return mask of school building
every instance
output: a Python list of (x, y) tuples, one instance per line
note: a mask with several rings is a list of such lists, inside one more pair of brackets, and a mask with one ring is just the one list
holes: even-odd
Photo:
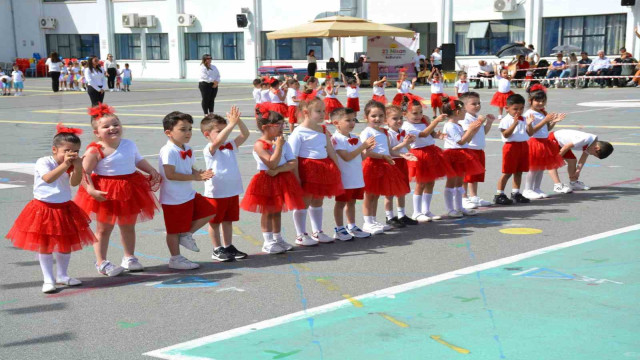
[[(373, 21), (411, 29), (418, 33), (423, 54), (429, 55), (434, 47), (444, 43), (454, 43), (457, 67), (483, 59), (492, 60), (497, 49), (506, 42), (523, 41), (533, 45), (542, 56), (548, 57), (553, 47), (563, 44), (577, 45), (594, 57), (597, 50), (602, 49), (609, 55), (616, 55), (620, 47), (625, 46), (637, 59), (640, 55), (640, 46), (634, 30), (640, 21), (640, 4), (633, 0), (336, 0), (312, 1), (290, 0), (1, 0), (0, 5), (0, 62), (9, 62), (16, 58), (31, 58), (35, 52), (44, 56), (55, 49), (63, 57), (80, 58), (95, 54), (104, 60), (110, 52), (120, 64), (129, 63), (135, 78), (162, 79), (197, 79), (202, 54), (211, 54), (225, 81), (246, 81), (255, 78), (259, 65), (291, 65), (295, 68), (307, 68), (306, 53), (314, 48), (320, 69), (330, 57), (338, 58), (338, 40), (321, 38), (266, 40), (267, 32), (301, 24), (314, 19), (338, 14), (365, 18)], [(367, 51), (367, 38), (342, 38), (342, 56), (348, 61), (354, 61), (354, 54)]]

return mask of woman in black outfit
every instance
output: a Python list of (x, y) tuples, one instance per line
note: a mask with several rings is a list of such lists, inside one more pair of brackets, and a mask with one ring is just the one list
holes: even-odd
[(108, 87), (110, 91), (113, 91), (115, 86), (115, 81), (117, 74), (117, 65), (113, 58), (113, 54), (108, 54), (104, 65), (107, 72)]
[(307, 73), (309, 77), (314, 77), (317, 70), (317, 64), (314, 50), (310, 50), (307, 56), (308, 64)]
[(99, 60), (96, 56), (92, 56), (88, 61), (88, 67), (84, 71), (84, 76), (87, 83), (87, 91), (90, 98), (92, 106), (96, 106), (100, 103), (103, 103), (104, 97), (104, 74), (100, 66)]
[(49, 68), (49, 75), (52, 80), (52, 88), (53, 92), (59, 92), (59, 79), (61, 72), (61, 67), (65, 65), (61, 61), (57, 52), (51, 52), (50, 57), (46, 60), (46, 64)]
[(214, 110), (215, 100), (218, 90), (218, 84), (220, 80), (220, 75), (218, 70), (215, 66), (211, 64), (211, 55), (205, 54), (202, 58), (200, 69), (199, 89), (202, 96), (201, 106), (205, 115), (212, 113)]

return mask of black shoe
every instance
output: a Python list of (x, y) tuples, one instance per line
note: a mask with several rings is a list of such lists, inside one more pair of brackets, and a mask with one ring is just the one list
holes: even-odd
[(398, 216), (396, 216), (392, 218), (387, 220), (385, 224), (389, 225), (394, 228), (403, 228), (407, 226), (396, 217)]
[(492, 89), (493, 87), (492, 86), (488, 86), (487, 90), (488, 89)]
[(513, 200), (509, 199), (503, 192), (502, 194), (496, 195), (494, 197), (494, 203), (500, 205), (509, 205), (513, 204)]
[(231, 253), (225, 248), (221, 246), (216, 249), (213, 250), (212, 255), (212, 259), (224, 262), (234, 261), (235, 259)]
[(403, 217), (398, 219), (401, 222), (406, 225), (416, 225), (420, 224), (415, 220), (405, 215)]
[(234, 245), (230, 245), (227, 249), (226, 247), (226, 251), (230, 254), (236, 259), (244, 259), (248, 257), (248, 254), (238, 250)]
[(521, 193), (517, 192), (518, 193), (512, 193), (511, 196), (511, 200), (516, 203), (530, 203), (531, 200), (523, 196)]

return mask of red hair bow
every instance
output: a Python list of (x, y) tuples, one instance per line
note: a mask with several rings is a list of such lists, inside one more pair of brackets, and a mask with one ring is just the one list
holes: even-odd
[(397, 140), (400, 141), (400, 139), (406, 135), (406, 131), (404, 130), (403, 130), (397, 134)]
[(422, 105), (421, 98), (418, 97), (410, 93), (407, 93), (402, 95), (408, 98), (407, 108), (407, 112), (411, 110), (413, 106), (413, 102), (416, 101), (421, 104), (420, 106), (422, 106)]
[(115, 112), (114, 108), (108, 105), (103, 103), (99, 103), (97, 106), (88, 108), (88, 113), (92, 118), (96, 118), (97, 119), (102, 117), (106, 115), (110, 115), (115, 113)]
[(270, 108), (269, 104), (259, 104), (257, 108), (257, 110), (260, 115), (263, 119), (267, 119), (269, 116)]
[(74, 134), (79, 135), (83, 133), (83, 130), (75, 128), (65, 127), (62, 123), (58, 123), (56, 127), (56, 134), (65, 133), (70, 133)]
[(326, 75), (325, 79), (331, 79), (332, 77), (330, 73)]
[(398, 70), (399, 74), (401, 72), (407, 72), (408, 69), (405, 67), (403, 67), (399, 69)]
[(348, 139), (348, 143), (352, 145), (357, 145), (359, 141), (359, 138), (355, 137), (357, 138), (350, 138)]
[(534, 84), (536, 85), (531, 86), (529, 90), (530, 93), (536, 91), (542, 91), (546, 93), (547, 90), (546, 89), (543, 85), (539, 84)]
[(317, 90), (313, 90), (311, 93), (307, 93), (303, 92), (300, 94), (299, 99), (302, 101), (309, 101), (314, 99), (317, 95)]

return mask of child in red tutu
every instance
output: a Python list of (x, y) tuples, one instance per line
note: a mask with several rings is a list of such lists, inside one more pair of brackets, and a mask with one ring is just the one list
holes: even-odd
[(298, 106), (297, 105), (299, 101), (299, 92), (300, 85), (296, 78), (291, 78), (287, 80), (287, 86), (288, 88), (286, 98), (287, 110), (287, 114), (289, 126), (289, 132), (292, 132), (298, 122), (297, 117)]
[[(143, 267), (134, 255), (136, 238), (135, 231), (135, 223), (150, 220), (159, 209), (158, 202), (153, 193), (161, 180), (159, 173), (142, 157), (133, 141), (122, 138), (123, 131), (121, 122), (110, 107), (104, 104), (89, 109), (93, 131), (98, 141), (88, 145), (83, 160), (85, 186), (80, 187), (74, 201), (86, 212), (97, 220), (96, 235), (98, 243), (94, 248), (97, 269), (102, 275), (117, 276), (124, 270), (135, 271), (142, 271)], [(106, 260), (110, 236), (116, 223), (119, 227), (124, 254), (121, 266), (117, 266)], [(143, 171), (150, 176), (142, 175), (138, 169)]]
[(343, 106), (337, 98), (338, 92), (339, 87), (335, 86), (335, 80), (329, 76), (323, 84), (323, 91), (325, 96), (324, 100), (325, 110), (325, 120), (329, 118), (329, 114), (334, 110), (338, 108), (342, 108)]
[[(78, 155), (81, 143), (77, 135), (83, 131), (76, 129), (66, 128), (59, 124), (53, 140), (52, 155), (38, 159), (35, 165), (33, 200), (28, 203), (18, 217), (6, 237), (12, 241), (13, 245), (24, 250), (37, 251), (44, 280), (42, 292), (49, 293), (56, 291), (55, 283), (73, 286), (81, 285), (80, 281), (67, 275), (67, 270), (70, 259), (70, 252), (79, 250), (94, 243), (96, 239), (89, 226), (90, 220), (86, 213), (71, 200), (71, 186), (78, 186), (82, 179), (82, 160)], [(57, 275), (54, 279), (52, 252), (56, 252)]]
[[(533, 86), (530, 92), (529, 99), (529, 104), (530, 108), (522, 115), (526, 118), (533, 115), (533, 120), (532, 124), (534, 133), (528, 141), (529, 155), (529, 171), (526, 176), (525, 189), (521, 195), (531, 200), (545, 198), (549, 196), (541, 190), (541, 184), (545, 170), (552, 170), (564, 166), (564, 159), (559, 155), (560, 149), (558, 144), (548, 139), (549, 133), (557, 123), (561, 121), (565, 118), (566, 114), (551, 113), (547, 113), (545, 109), (547, 101), (546, 88), (539, 84)], [(571, 192), (571, 188), (565, 185), (559, 191), (566, 193)]]
[[(524, 197), (520, 192), (520, 188), (522, 177), (522, 173), (529, 171), (529, 163), (528, 142), (529, 138), (533, 133), (532, 123), (534, 119), (532, 115), (525, 119), (522, 115), (525, 103), (525, 99), (520, 94), (513, 94), (507, 98), (507, 115), (500, 121), (499, 128), (502, 134), (502, 140), (504, 143), (502, 153), (502, 175), (499, 179), (497, 193), (494, 197), (494, 203), (502, 205), (511, 205), (514, 201), (517, 203), (528, 203), (531, 201)], [(513, 175), (513, 186), (510, 200), (504, 193), (504, 190), (511, 175)]]
[[(403, 123), (403, 114), (400, 107), (393, 105), (388, 105), (385, 111), (386, 121), (389, 143), (393, 152), (397, 152), (400, 156), (392, 156), (395, 166), (400, 170), (408, 187), (409, 185), (409, 172), (407, 159), (404, 158), (409, 151), (409, 147), (415, 140), (415, 135), (410, 134), (405, 130), (400, 129)], [(394, 196), (385, 196), (385, 204), (386, 224), (396, 228), (401, 228), (407, 225), (418, 225), (417, 221), (410, 218), (406, 215), (405, 208), (405, 195), (397, 196), (397, 207), (398, 215), (394, 217), (393, 208), (393, 200)], [(418, 160), (412, 155), (411, 155), (414, 160)]]
[(392, 226), (376, 222), (376, 216), (379, 196), (403, 196), (410, 191), (409, 185), (405, 180), (403, 173), (395, 164), (393, 157), (398, 156), (403, 157), (409, 160), (413, 158), (408, 154), (401, 154), (391, 149), (386, 129), (382, 128), (385, 123), (385, 106), (371, 99), (366, 105), (364, 111), (367, 126), (360, 134), (360, 140), (363, 142), (374, 136), (376, 145), (366, 150), (366, 158), (363, 163), (363, 174), (365, 185), (365, 194), (363, 207), (364, 223), (363, 230), (372, 233), (378, 233), (391, 230)]
[(503, 112), (507, 105), (507, 99), (510, 95), (514, 94), (510, 87), (510, 77), (507, 69), (502, 68), (495, 71), (496, 75), (496, 79), (498, 84), (498, 90), (494, 94), (490, 103), (493, 107), (494, 106), (498, 107), (499, 114), (498, 119), (502, 119)]
[(462, 199), (465, 192), (462, 186), (465, 175), (472, 175), (484, 172), (484, 168), (478, 159), (472, 155), (468, 148), (468, 142), (472, 140), (473, 136), (483, 127), (485, 119), (481, 114), (468, 128), (466, 132), (458, 122), (465, 118), (464, 104), (458, 100), (450, 100), (444, 97), (443, 111), (448, 120), (445, 124), (443, 129), (444, 143), (444, 157), (449, 164), (450, 172), (448, 173), (444, 192), (445, 203), (447, 211), (447, 216), (451, 218), (458, 218), (463, 216), (477, 215), (474, 209), (465, 209), (462, 204)]
[(360, 85), (361, 83), (357, 73), (355, 73), (355, 79), (351, 78), (347, 79), (343, 72), (342, 76), (343, 82), (347, 85), (346, 89), (347, 101), (346, 107), (354, 111), (355, 113), (355, 118), (357, 119), (359, 110), (360, 112), (359, 95)]
[(388, 101), (385, 95), (385, 91), (386, 83), (387, 79), (386, 76), (381, 76), (378, 80), (373, 82), (373, 93), (372, 100), (378, 101), (379, 102), (386, 106)]
[(261, 99), (260, 104), (264, 104), (269, 105), (271, 102), (270, 94), (270, 90), (271, 78), (267, 76), (262, 77), (260, 95)]
[[(345, 193), (336, 197), (334, 212), (334, 217), (336, 224), (334, 238), (343, 241), (347, 241), (356, 238), (363, 238), (370, 237), (371, 233), (362, 231), (356, 224), (355, 215), (355, 201), (364, 199), (364, 180), (362, 170), (362, 162), (363, 152), (375, 144), (374, 138), (370, 137), (362, 143), (357, 136), (350, 134), (355, 126), (355, 112), (348, 108), (341, 108), (333, 111), (330, 116), (336, 130), (331, 139), (338, 158), (338, 166), (340, 170), (342, 182), (345, 189)], [(346, 213), (348, 223), (345, 229), (343, 213)]]
[(413, 205), (414, 211), (412, 218), (420, 223), (442, 219), (439, 215), (432, 214), (430, 207), (435, 181), (446, 176), (448, 167), (441, 150), (435, 143), (435, 129), (439, 123), (445, 120), (446, 116), (441, 114), (430, 122), (426, 118), (423, 114), (421, 101), (407, 95), (404, 99), (402, 109), (406, 120), (400, 128), (415, 137), (415, 141), (410, 145), (412, 154), (417, 158), (417, 162), (408, 162), (410, 180), (415, 180), (416, 184), (413, 197)]
[(194, 252), (200, 251), (193, 237), (194, 233), (213, 219), (216, 212), (216, 207), (192, 188), (191, 181), (207, 181), (215, 175), (211, 169), (202, 171), (195, 168), (195, 155), (192, 149), (188, 144), (192, 134), (193, 119), (191, 115), (175, 111), (166, 115), (163, 120), (164, 133), (169, 139), (159, 152), (159, 169), (163, 180), (160, 190), (160, 197), (166, 229), (166, 241), (171, 256), (168, 267), (172, 269), (187, 270), (198, 268), (199, 264), (192, 262), (180, 254), (180, 245)]
[(438, 113), (442, 114), (443, 98), (448, 97), (444, 92), (444, 85), (443, 80), (441, 74), (437, 68), (433, 68), (433, 70), (429, 76), (428, 80), (431, 84), (431, 106), (433, 113), (434, 119), (438, 114)]
[[(407, 80), (407, 69), (402, 67), (399, 71), (399, 79), (397, 83), (397, 93), (392, 100), (392, 104), (398, 106), (402, 105), (403, 98), (404, 96), (411, 95), (410, 90), (414, 90), (417, 79), (415, 76), (411, 81)], [(418, 100), (422, 100), (421, 98)]]
[(319, 99), (313, 99), (308, 102), (299, 102), (299, 114), (303, 120), (300, 126), (296, 127), (290, 136), (288, 142), (294, 154), (298, 159), (298, 171), (300, 182), (304, 192), (304, 200), (309, 212), (313, 233), (311, 237), (307, 235), (306, 226), (307, 209), (298, 209), (293, 211), (294, 224), (297, 232), (296, 244), (304, 246), (311, 246), (316, 245), (320, 242), (324, 243), (333, 242), (334, 239), (326, 235), (322, 229), (322, 210), (323, 198), (341, 195), (344, 190), (337, 164), (338, 160), (330, 139), (330, 135), (325, 126), (321, 125), (325, 116), (325, 109), (323, 101)]
[(270, 81), (270, 91), (269, 96), (271, 105), (270, 110), (278, 113), (285, 117), (287, 116), (288, 110), (287, 106), (285, 102), (286, 98), (286, 83), (280, 84), (279, 80), (273, 77)]
[[(247, 254), (239, 250), (232, 244), (233, 228), (233, 222), (239, 221), (239, 196), (243, 191), (242, 180), (236, 158), (239, 148), (248, 138), (250, 133), (247, 127), (241, 119), (238, 107), (232, 106), (230, 111), (227, 115), (228, 121), (219, 115), (209, 114), (204, 117), (200, 124), (200, 130), (209, 142), (203, 149), (203, 153), (207, 169), (210, 169), (217, 175), (205, 181), (203, 196), (217, 209), (216, 215), (209, 223), (208, 231), (213, 245), (212, 259), (220, 261), (231, 261), (246, 258)], [(229, 137), (236, 125), (241, 133), (232, 140), (228, 141)]]
[(283, 131), (284, 119), (280, 114), (264, 109), (257, 121), (257, 127), (262, 131), (262, 135), (255, 144), (253, 150), (253, 156), (257, 163), (258, 172), (252, 179), (246, 191), (240, 206), (245, 211), (261, 213), (261, 228), (264, 240), (262, 251), (269, 254), (283, 253), (294, 248), (283, 239), (281, 231), (281, 213), (290, 210), (307, 209), (303, 199), (303, 191), (293, 172), (296, 166), (296, 160), (289, 145), (283, 137)]

